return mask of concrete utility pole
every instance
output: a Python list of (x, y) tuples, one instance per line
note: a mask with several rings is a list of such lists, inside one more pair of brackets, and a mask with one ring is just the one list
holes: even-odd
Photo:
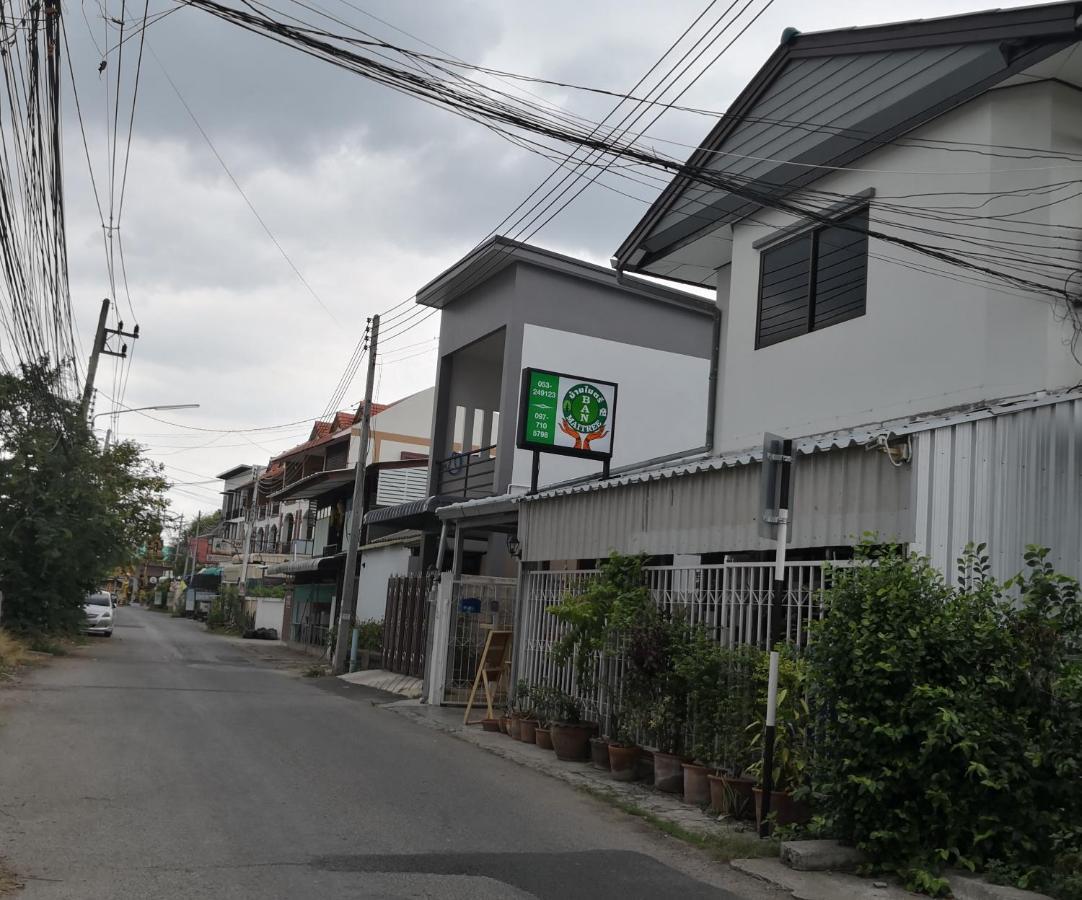
[(105, 342), (105, 330), (110, 300), (106, 298), (103, 300), (88, 365), (85, 385), (81, 403), (81, 413), (85, 417), (88, 411), (91, 397), (93, 392), (94, 384), (99, 358)]
[(246, 523), (241, 577), (238, 589), (241, 597), (246, 597), (248, 573), (251, 551), (251, 538), (256, 516), (259, 486), (258, 482), (265, 469), (261, 467), (254, 467), (254, 475), (252, 501), (250, 507), (250, 517), (246, 515)]
[(90, 400), (93, 394), (95, 378), (99, 360), (102, 354), (123, 358), (127, 357), (127, 345), (123, 344), (120, 352), (110, 350), (107, 346), (108, 335), (127, 337), (138, 340), (139, 334), (139, 326), (135, 325), (132, 332), (124, 332), (123, 327), (123, 322), (119, 322), (117, 329), (110, 329), (106, 327), (107, 318), (110, 301), (108, 297), (103, 300), (90, 357), (88, 364), (87, 376), (81, 403), (81, 413), (85, 417), (89, 409)]
[(351, 643), (351, 631), (356, 608), (358, 579), (357, 572), (360, 540), (363, 523), (365, 492), (364, 488), (371, 420), (371, 411), (377, 353), (380, 318), (378, 314), (371, 317), (371, 327), (366, 385), (361, 424), (361, 438), (355, 469), (355, 479), (343, 587), (343, 595), (340, 599), (338, 625), (331, 670), (336, 674), (342, 674), (346, 671)]

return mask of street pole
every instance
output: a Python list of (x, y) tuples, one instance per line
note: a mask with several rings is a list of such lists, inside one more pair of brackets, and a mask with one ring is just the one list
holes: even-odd
[(356, 607), (357, 595), (357, 571), (360, 540), (363, 523), (365, 493), (364, 488), (371, 420), (371, 411), (377, 353), (380, 318), (378, 314), (371, 317), (371, 327), (365, 397), (363, 404), (360, 445), (355, 467), (355, 479), (343, 587), (343, 595), (339, 603), (339, 617), (332, 666), (333, 674), (342, 674), (346, 671), (351, 643), (351, 631)]
[(251, 537), (254, 525), (258, 503), (259, 479), (266, 469), (255, 466), (252, 497), (252, 502), (249, 508), (249, 516), (246, 516), (246, 523), (241, 578), (238, 588), (241, 598), (246, 597), (248, 573), (251, 551)]
[(87, 415), (93, 390), (97, 367), (101, 352), (105, 344), (105, 330), (110, 301), (107, 297), (103, 300), (89, 360), (85, 384), (80, 408), (83, 418)]

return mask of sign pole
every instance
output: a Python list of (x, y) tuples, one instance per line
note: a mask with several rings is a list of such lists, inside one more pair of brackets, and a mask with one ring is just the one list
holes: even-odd
[(774, 787), (773, 763), (776, 733), (776, 718), (779, 666), (779, 652), (771, 651), (769, 661), (769, 669), (766, 720), (764, 739), (761, 798), (759, 821), (759, 837), (768, 837), (770, 833), (769, 818), (771, 803), (771, 797)]
[(531, 478), (530, 494), (536, 494), (538, 490), (540, 459), (540, 452), (536, 450), (532, 453)]

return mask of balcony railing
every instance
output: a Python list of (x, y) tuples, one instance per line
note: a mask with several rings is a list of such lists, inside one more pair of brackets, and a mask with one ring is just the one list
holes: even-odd
[(251, 543), (251, 549), (253, 553), (285, 555), (299, 557), (313, 555), (313, 540), (296, 540), (284, 542), (273, 542), (269, 540), (261, 541), (253, 537)]
[(467, 499), (492, 496), (496, 491), (496, 445), (458, 453), (436, 463), (439, 467), (438, 491), (441, 495), (458, 496)]

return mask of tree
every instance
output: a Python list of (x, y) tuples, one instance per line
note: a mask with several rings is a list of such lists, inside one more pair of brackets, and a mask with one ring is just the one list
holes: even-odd
[(19, 373), (0, 374), (0, 590), (4, 591), (3, 626), (28, 633), (62, 633), (75, 631), (81, 624), (83, 599), (113, 568), (132, 562), (141, 546), (160, 535), (166, 514), (165, 481), (158, 466), (145, 459), (137, 445), (124, 441), (105, 449), (99, 446), (75, 402), (62, 397), (63, 372), (45, 361), (21, 367)]

